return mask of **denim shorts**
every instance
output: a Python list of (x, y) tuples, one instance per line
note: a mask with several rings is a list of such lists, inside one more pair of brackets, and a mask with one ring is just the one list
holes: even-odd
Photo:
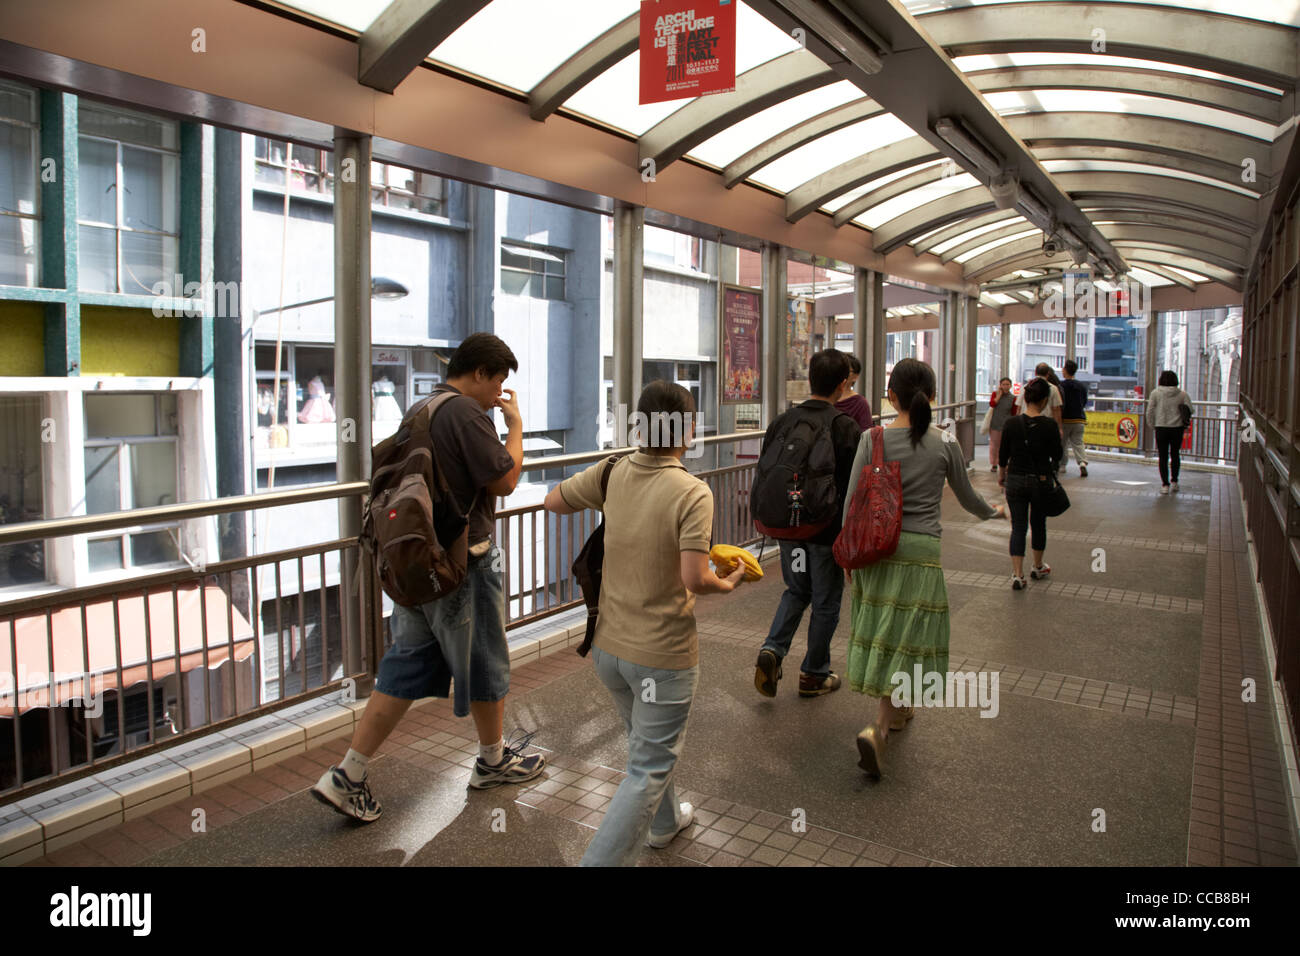
[(492, 570), (500, 550), (494, 546), (481, 557), (469, 559), (465, 581), (450, 596), (415, 608), (395, 606), (390, 621), (393, 643), (380, 662), (375, 690), (406, 701), (434, 697), (447, 698), (454, 683), (453, 709), (456, 716), (468, 716), (470, 702), (493, 702), (505, 698), (509, 690), (510, 663), (505, 628), (506, 622), (502, 572)]

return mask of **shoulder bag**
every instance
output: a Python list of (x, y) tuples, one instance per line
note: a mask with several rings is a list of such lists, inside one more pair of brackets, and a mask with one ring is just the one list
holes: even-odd
[(872, 447), (872, 461), (862, 469), (850, 503), (848, 515), (833, 545), (833, 556), (841, 568), (858, 569), (891, 556), (897, 549), (901, 535), (902, 501), (900, 466), (898, 461), (885, 462), (883, 458), (883, 427), (877, 425), (868, 432)]

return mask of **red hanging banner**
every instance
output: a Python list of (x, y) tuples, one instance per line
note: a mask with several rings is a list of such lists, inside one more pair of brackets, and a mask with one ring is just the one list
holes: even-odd
[(647, 104), (735, 90), (736, 8), (735, 0), (643, 0), (640, 11), (640, 104)]

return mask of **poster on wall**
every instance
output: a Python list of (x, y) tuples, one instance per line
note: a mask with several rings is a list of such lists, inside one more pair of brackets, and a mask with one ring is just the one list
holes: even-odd
[(1119, 412), (1100, 412), (1088, 411), (1083, 440), (1086, 445), (1105, 447), (1137, 448), (1140, 434), (1141, 415), (1135, 413)]
[(722, 404), (741, 404), (761, 402), (761, 294), (759, 290), (726, 286), (723, 297), (723, 374)]
[(787, 300), (786, 343), (787, 347), (787, 368), (786, 399), (793, 405), (807, 400), (811, 394), (809, 383), (809, 368), (814, 349), (813, 332), (814, 299), (791, 296)]
[(731, 0), (643, 0), (640, 10), (640, 105), (735, 90), (736, 3)]

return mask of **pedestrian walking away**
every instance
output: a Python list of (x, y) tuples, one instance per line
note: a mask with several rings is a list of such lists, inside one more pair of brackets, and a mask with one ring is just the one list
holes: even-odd
[(1147, 400), (1146, 421), (1154, 429), (1161, 482), (1160, 494), (1167, 495), (1172, 491), (1177, 493), (1180, 468), (1180, 452), (1186, 427), (1191, 421), (1193, 408), (1190, 396), (1179, 387), (1177, 374), (1171, 370), (1165, 370), (1160, 373), (1157, 387)]
[(1046, 413), (1050, 386), (1045, 379), (1037, 379), (1027, 385), (1022, 395), (1026, 408), (1025, 413), (1010, 420), (1007, 424), (999, 459), (999, 484), (1004, 488), (1011, 521), (1010, 552), (1013, 571), (1012, 586), (1013, 590), (1023, 590), (1026, 585), (1023, 573), (1026, 531), (1030, 532), (1034, 563), (1030, 573), (1033, 579), (1047, 578), (1052, 568), (1043, 561), (1047, 538), (1046, 516), (1041, 498), (1041, 485), (1054, 474), (1062, 453), (1059, 429)]
[[(513, 493), (522, 469), (522, 421), (514, 391), (501, 387), (509, 372), (518, 370), (517, 360), (505, 342), (488, 333), (475, 333), (464, 340), (449, 360), (446, 380), (428, 400), (450, 393), (428, 427), (437, 460), (458, 508), (468, 519), (468, 561), (464, 580), (454, 592), (418, 607), (395, 605), (389, 626), (394, 641), (379, 663), (377, 680), (347, 753), (339, 764), (328, 769), (312, 789), (313, 796), (348, 817), (366, 823), (379, 819), (382, 809), (369, 788), (368, 763), (416, 699), (453, 696), (453, 711), (457, 717), (471, 716), (481, 745), (468, 785), (482, 789), (532, 780), (543, 772), (547, 762), (541, 754), (524, 754), (532, 734), (505, 743), (503, 728), (510, 673), (503, 584), (498, 551), (492, 539), (496, 499)], [(500, 408), (509, 433), (503, 447), (489, 413)]]
[(1080, 477), (1087, 477), (1087, 462), (1083, 441), (1086, 424), (1086, 406), (1089, 400), (1087, 385), (1075, 378), (1078, 367), (1074, 359), (1065, 361), (1063, 368), (1065, 378), (1061, 384), (1062, 402), (1063, 400), (1061, 424), (1063, 451), (1060, 459), (1062, 471), (1066, 467), (1068, 451), (1073, 450), (1076, 461), (1080, 469)]
[(848, 415), (837, 413), (837, 399), (849, 385), (851, 364), (844, 353), (830, 348), (816, 354), (810, 362), (810, 399), (779, 416), (766, 431), (760, 456), (760, 469), (777, 436), (785, 435), (792, 420), (809, 419), (828, 433), (834, 456), (834, 498), (830, 521), (812, 537), (779, 540), (784, 591), (755, 665), (755, 688), (764, 696), (775, 698), (785, 659), (806, 609), (811, 604), (807, 651), (800, 667), (799, 696), (809, 698), (831, 693), (841, 686), (841, 678), (831, 670), (830, 648), (840, 617), (844, 577), (831, 552), (840, 530), (845, 496), (861, 431)]
[(543, 506), (554, 514), (570, 514), (590, 508), (604, 510), (604, 560), (597, 621), (591, 655), (598, 679), (606, 686), (627, 733), (627, 771), (581, 861), (582, 866), (635, 866), (642, 845), (665, 848), (695, 819), (692, 805), (678, 802), (673, 785), (674, 768), (684, 746), (686, 727), (699, 676), (695, 595), (733, 592), (746, 572), (743, 561), (724, 579), (708, 568), (714, 504), (709, 485), (687, 472), (681, 461), (694, 435), (695, 406), (690, 392), (675, 383), (655, 381), (645, 387), (636, 410), (650, 424), (648, 445), (610, 467), (605, 493), (600, 489), (608, 458), (563, 481), (548, 493)]
[[(889, 380), (888, 400), (899, 414), (883, 431), (884, 461), (899, 461), (902, 496), (902, 522), (898, 548), (892, 556), (851, 572), (851, 630), (847, 671), (851, 689), (877, 699), (873, 721), (856, 736), (861, 768), (877, 780), (883, 772), (886, 748), (892, 732), (902, 730), (913, 715), (916, 698), (897, 708), (890, 698), (897, 685), (895, 675), (931, 674), (948, 675), (950, 617), (940, 552), (940, 510), (945, 482), (949, 484), (963, 508), (980, 519), (1006, 516), (1004, 507), (991, 505), (972, 489), (960, 443), (947, 440), (943, 431), (930, 425), (937, 378), (931, 366), (907, 357), (895, 365)], [(863, 469), (871, 459), (871, 432), (861, 436), (845, 501), (850, 502)]]

